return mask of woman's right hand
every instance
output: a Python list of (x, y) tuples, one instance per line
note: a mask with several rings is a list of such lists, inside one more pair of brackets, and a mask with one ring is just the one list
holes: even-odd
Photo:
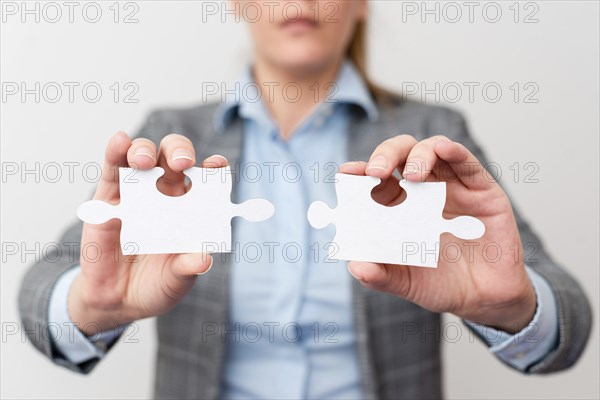
[[(174, 307), (191, 289), (197, 276), (207, 272), (212, 265), (212, 257), (205, 253), (142, 255), (124, 257), (121, 252), (120, 243), (121, 220), (113, 219), (100, 225), (84, 224), (80, 249), (100, 248), (102, 253), (91, 262), (82, 254), (80, 258), (81, 271), (75, 280), (69, 293), (68, 308), (71, 319), (85, 335), (92, 335), (140, 319), (165, 313)], [(114, 204), (119, 203), (119, 179), (118, 168), (129, 166), (144, 170), (159, 166), (166, 172), (157, 182), (158, 187), (163, 193), (176, 196), (186, 193), (185, 176), (182, 171), (195, 165), (195, 153), (192, 142), (184, 136), (172, 134), (163, 139), (158, 150), (153, 142), (147, 139), (139, 138), (132, 141), (124, 132), (117, 132), (108, 142), (101, 178), (93, 199)], [(203, 167), (227, 167), (227, 160), (220, 156), (211, 156), (202, 163)]]

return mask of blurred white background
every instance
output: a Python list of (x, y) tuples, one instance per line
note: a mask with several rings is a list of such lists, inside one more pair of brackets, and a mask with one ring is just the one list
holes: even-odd
[[(2, 93), (1, 114), (2, 199), (1, 215), (2, 255), (1, 280), (1, 398), (147, 398), (152, 395), (155, 342), (154, 321), (141, 321), (139, 331), (129, 335), (138, 343), (122, 343), (87, 377), (54, 366), (24, 340), (22, 332), (10, 333), (19, 321), (16, 298), (22, 277), (36, 256), (26, 251), (58, 240), (64, 228), (75, 220), (75, 208), (93, 192), (93, 170), (83, 171), (85, 163), (101, 161), (106, 140), (118, 129), (134, 133), (150, 110), (167, 106), (186, 106), (203, 102), (202, 82), (232, 82), (250, 58), (251, 50), (245, 24), (235, 22), (233, 16), (208, 15), (202, 1), (77, 2), (70, 23), (67, 5), (57, 2), (63, 16), (55, 23), (56, 11), (41, 2), (3, 2), (0, 40)], [(597, 317), (599, 306), (599, 20), (599, 3), (595, 1), (476, 2), (470, 18), (466, 3), (370, 1), (370, 71), (374, 81), (397, 90), (414, 91), (415, 86), (434, 90), (439, 81), (438, 100), (466, 113), (473, 134), (502, 171), (502, 181), (516, 204), (543, 238), (551, 254), (579, 279), (591, 300)], [(445, 391), (449, 398), (583, 398), (598, 399), (599, 352), (598, 321), (596, 317), (591, 342), (579, 363), (568, 372), (547, 376), (523, 376), (509, 369), (487, 353), (483, 345), (465, 334), (458, 341), (450, 340), (444, 345)], [(11, 95), (14, 88), (33, 88), (37, 81), (43, 89), (38, 103), (33, 93), (21, 99), (21, 92)], [(40, 20), (23, 12), (23, 6), (33, 10), (38, 3)], [(39, 161), (40, 172), (21, 176), (22, 168), (34, 168)], [(44, 165), (62, 165), (62, 177), (55, 182), (55, 170)], [(62, 97), (53, 104), (56, 93), (52, 81), (62, 87)], [(103, 90), (98, 102), (91, 103), (95, 86)], [(438, 23), (435, 14), (422, 14), (425, 6), (433, 11), (438, 6)], [(73, 101), (64, 82), (74, 82)], [(74, 162), (72, 183), (65, 162)], [(6, 251), (13, 242), (20, 248), (17, 254)], [(492, 101), (498, 86), (503, 92), (497, 103)], [(103, 12), (97, 23), (85, 21), (95, 18), (97, 8)], [(434, 93), (427, 94), (427, 101), (436, 102)], [(127, 94), (138, 102), (125, 102)], [(20, 169), (16, 175), (9, 174), (15, 166)], [(457, 96), (456, 87), (464, 92)]]

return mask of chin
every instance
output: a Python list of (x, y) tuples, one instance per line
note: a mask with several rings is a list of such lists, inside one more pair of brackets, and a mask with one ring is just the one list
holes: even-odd
[(304, 71), (308, 73), (318, 70), (329, 64), (332, 60), (336, 59), (335, 55), (331, 52), (328, 52), (320, 46), (288, 46), (290, 45), (284, 47), (281, 52), (275, 52), (272, 59), (275, 63), (282, 67), (295, 73), (300, 73)]

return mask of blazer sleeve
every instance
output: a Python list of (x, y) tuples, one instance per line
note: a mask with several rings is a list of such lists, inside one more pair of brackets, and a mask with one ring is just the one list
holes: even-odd
[[(524, 373), (548, 373), (566, 369), (573, 365), (578, 360), (586, 345), (589, 337), (592, 323), (592, 314), (590, 304), (582, 288), (575, 278), (551, 258), (540, 239), (522, 215), (515, 207), (513, 202), (513, 208), (523, 246), (536, 251), (525, 251), (526, 256), (525, 263), (548, 282), (554, 293), (557, 305), (559, 329), (558, 339), (556, 347), (543, 358), (528, 368)], [(440, 132), (447, 131), (450, 138), (463, 144), (480, 160), (483, 165), (487, 165), (487, 158), (481, 148), (470, 135), (464, 118), (457, 112), (445, 110), (446, 116), (437, 120), (446, 120), (444, 127), (438, 126), (434, 128)], [(467, 327), (473, 331), (475, 335), (479, 336), (467, 323)]]
[[(43, 354), (55, 363), (76, 372), (83, 373), (89, 373), (100, 360), (95, 358), (80, 364), (75, 364), (69, 361), (57, 351), (50, 338), (49, 329), (65, 329), (69, 327), (51, 327), (48, 314), (51, 294), (55, 285), (63, 273), (79, 263), (80, 251), (80, 245), (83, 223), (77, 222), (68, 228), (59, 241), (60, 246), (53, 248), (52, 252), (41, 258), (28, 269), (22, 281), (18, 297), (18, 306), (23, 328), (29, 341)], [(148, 118), (135, 137), (146, 137), (157, 143), (161, 137), (169, 132), (169, 124), (160, 112), (153, 112)], [(114, 346), (110, 345), (107, 350)]]

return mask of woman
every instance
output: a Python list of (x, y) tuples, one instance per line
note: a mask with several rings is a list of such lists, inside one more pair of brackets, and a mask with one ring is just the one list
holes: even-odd
[[(78, 328), (74, 342), (50, 330), (51, 342), (30, 334), (35, 345), (57, 363), (83, 373), (89, 372), (130, 322), (158, 315), (159, 346), (155, 396), (162, 398), (440, 398), (440, 312), (450, 312), (464, 319), (501, 360), (521, 372), (551, 372), (572, 366), (584, 348), (590, 328), (590, 307), (579, 285), (550, 259), (526, 223), (516, 216), (504, 191), (483, 172), (484, 156), (468, 134), (462, 117), (451, 110), (403, 101), (371, 84), (365, 75), (364, 42), (367, 1), (296, 2), (301, 17), (290, 19), (269, 2), (259, 2), (263, 18), (249, 24), (255, 47), (253, 64), (241, 78), (239, 88), (256, 88), (261, 100), (243, 93), (221, 104), (154, 112), (135, 140), (120, 132), (112, 136), (106, 149), (104, 170), (94, 198), (114, 203), (120, 201), (116, 167), (129, 165), (144, 170), (160, 165), (166, 172), (157, 185), (163, 193), (177, 197), (188, 190), (182, 171), (200, 162), (204, 167), (232, 166), (236, 174), (234, 193), (236, 203), (257, 196), (274, 202), (276, 215), (261, 223), (234, 223), (234, 253), (228, 256), (196, 254), (140, 255), (126, 260), (119, 252), (120, 221), (114, 220), (102, 225), (74, 225), (60, 243), (81, 242), (80, 260), (69, 260), (65, 251), (59, 262), (35, 264), (26, 276), (19, 304), (24, 322), (30, 328), (74, 322)], [(449, 243), (462, 251), (459, 257), (441, 254), (438, 269), (359, 262), (335, 262), (324, 255), (334, 231), (310, 229), (305, 214), (311, 201), (336, 202), (331, 165), (344, 174), (367, 175), (383, 179), (372, 195), (381, 204), (396, 205), (405, 197), (392, 173), (397, 169), (408, 181), (447, 181), (447, 201), (443, 216), (473, 215), (486, 225), (485, 235), (473, 243), (442, 235), (440, 249)], [(523, 244), (538, 246), (534, 259), (524, 260)], [(259, 166), (260, 176), (243, 177), (250, 165)], [(92, 247), (102, 251), (92, 256), (86, 252)]]

